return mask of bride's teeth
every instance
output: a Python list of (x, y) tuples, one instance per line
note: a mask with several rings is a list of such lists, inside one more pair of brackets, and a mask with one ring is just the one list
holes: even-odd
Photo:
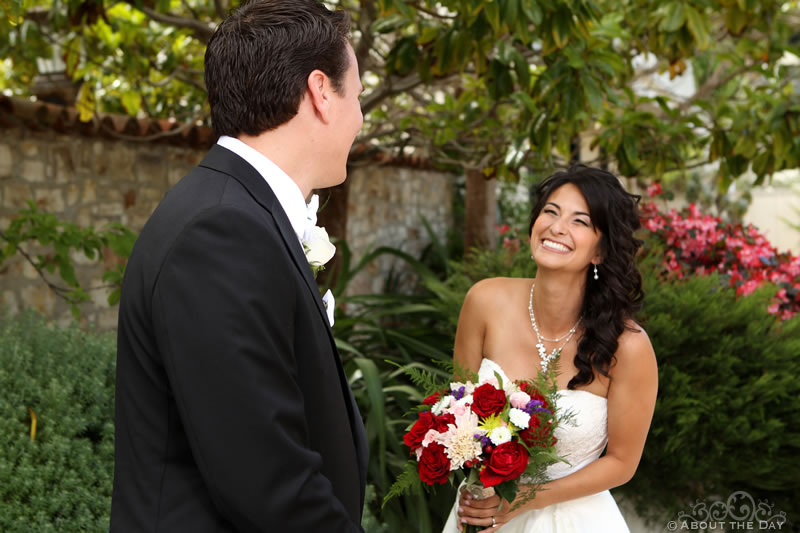
[(570, 249), (560, 243), (552, 242), (554, 241), (545, 240), (543, 243), (546, 247), (560, 251), (566, 252)]

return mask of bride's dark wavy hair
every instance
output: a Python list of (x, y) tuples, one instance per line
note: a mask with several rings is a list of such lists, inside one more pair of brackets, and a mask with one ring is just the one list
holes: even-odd
[(536, 189), (529, 229), (530, 236), (535, 221), (552, 193), (563, 185), (572, 184), (578, 188), (588, 204), (590, 217), (595, 229), (601, 232), (600, 251), (604, 261), (597, 266), (600, 279), (595, 281), (593, 269), (587, 268), (586, 290), (582, 306), (582, 315), (585, 332), (579, 343), (574, 363), (579, 372), (568, 384), (569, 389), (592, 383), (596, 371), (607, 377), (618, 347), (618, 339), (626, 328), (626, 321), (632, 318), (641, 307), (643, 298), (642, 279), (635, 262), (635, 257), (643, 242), (633, 235), (640, 226), (638, 204), (642, 197), (626, 192), (616, 177), (608, 171), (577, 164), (564, 171), (559, 171), (544, 180)]

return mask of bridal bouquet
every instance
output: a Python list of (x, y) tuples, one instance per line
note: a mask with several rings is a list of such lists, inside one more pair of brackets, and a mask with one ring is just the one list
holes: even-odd
[[(510, 503), (521, 493), (515, 506), (534, 498), (537, 487), (549, 480), (546, 475), (547, 467), (562, 460), (555, 452), (554, 430), (567, 416), (555, 410), (555, 375), (552, 369), (535, 383), (527, 381), (505, 382), (497, 373), (482, 381), (475, 376), (468, 380), (451, 382), (443, 389), (428, 396), (417, 410), (417, 419), (402, 438), (413, 459), (392, 487), (386, 499), (405, 493), (422, 483), (430, 485), (453, 483), (455, 474), (460, 471), (466, 478), (466, 487), (475, 498), (489, 497), (494, 492)], [(410, 374), (417, 384), (430, 382), (432, 377)]]

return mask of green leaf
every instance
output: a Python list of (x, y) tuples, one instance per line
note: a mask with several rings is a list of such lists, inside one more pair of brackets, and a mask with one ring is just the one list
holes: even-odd
[(568, 59), (568, 64), (574, 69), (581, 69), (585, 67), (585, 62), (582, 56), (582, 51), (577, 49), (573, 46), (564, 49), (564, 53)]
[(507, 96), (513, 92), (513, 82), (508, 68), (499, 61), (495, 59), (490, 63), (489, 72), (490, 79), (488, 88), (492, 98), (498, 100)]
[(532, 98), (525, 92), (515, 92), (513, 96), (523, 107), (532, 113), (536, 112), (538, 108), (536, 104)]
[(525, 15), (530, 22), (537, 26), (541, 24), (543, 18), (543, 14), (540, 6), (537, 0), (522, 0), (521, 5), (522, 10)]
[(371, 30), (374, 33), (386, 34), (397, 30), (409, 24), (408, 18), (404, 15), (397, 13), (376, 20), (372, 25)]
[(85, 81), (81, 86), (76, 106), (79, 112), (79, 120), (82, 122), (87, 122), (93, 119), (95, 111), (95, 92), (90, 83)]
[(417, 39), (417, 44), (422, 45), (428, 44), (436, 39), (439, 33), (439, 29), (435, 27), (423, 27)]
[(526, 91), (530, 89), (531, 79), (530, 67), (522, 54), (517, 51), (516, 50), (513, 56), (514, 62), (514, 67), (517, 77), (519, 85), (521, 90)]
[(783, 129), (779, 129), (773, 133), (773, 154), (775, 161), (775, 165), (780, 168), (792, 144), (791, 138), (787, 139)]
[(571, 22), (571, 14), (569, 10), (565, 9), (560, 9), (555, 13), (554, 22), (552, 28), (552, 35), (555, 45), (559, 48), (565, 47), (569, 41)]
[(363, 354), (355, 347), (351, 344), (339, 338), (335, 338), (335, 342), (337, 349), (341, 352), (346, 352), (351, 353), (355, 355), (363, 357)]
[(756, 144), (754, 140), (751, 136), (747, 135), (741, 135), (735, 144), (733, 150), (734, 154), (738, 154), (744, 156), (745, 158), (752, 159), (756, 152), (757, 148)]
[(434, 56), (437, 60), (436, 70), (438, 70), (438, 74), (441, 75), (448, 72), (452, 63), (452, 58), (453, 54), (451, 44), (453, 34), (453, 30), (450, 30), (438, 38), (434, 47)]
[(410, 493), (422, 493), (422, 482), (419, 477), (419, 472), (417, 463), (413, 461), (408, 461), (404, 469), (398, 477), (384, 498), (382, 505), (383, 508), (390, 500), (395, 497)]
[(726, 26), (731, 33), (738, 35), (744, 30), (748, 23), (749, 15), (736, 4), (735, 4), (726, 10), (725, 21)]
[(368, 423), (377, 432), (378, 438), (378, 447), (376, 451), (380, 465), (381, 472), (384, 472), (386, 467), (385, 461), (386, 453), (386, 421), (385, 400), (383, 390), (383, 385), (381, 377), (375, 362), (367, 358), (359, 357), (353, 360), (361, 372), (367, 390), (369, 401), (369, 408)]
[(520, 4), (520, 0), (505, 0), (504, 7), (502, 15), (504, 21), (508, 24), (515, 22), (519, 19)]
[(64, 61), (66, 66), (66, 72), (68, 76), (73, 77), (80, 63), (81, 57), (81, 41), (79, 37), (75, 37), (69, 40), (68, 40), (64, 48), (65, 57)]
[(661, 30), (667, 32), (672, 32), (676, 31), (682, 27), (686, 20), (686, 14), (683, 1), (674, 1), (667, 4), (664, 17), (662, 19), (660, 25)]
[(594, 113), (598, 113), (602, 110), (603, 102), (603, 92), (590, 75), (581, 75), (581, 80), (585, 96), (590, 105), (591, 108)]
[(390, 71), (402, 75), (408, 74), (416, 68), (419, 57), (419, 50), (413, 37), (405, 37), (397, 42), (394, 47), (390, 52), (387, 63), (390, 67)]
[(710, 39), (707, 31), (704, 17), (692, 6), (686, 6), (686, 16), (689, 30), (696, 42), (698, 47), (702, 50), (706, 49), (710, 43)]
[(121, 100), (124, 107), (128, 114), (134, 116), (138, 113), (141, 107), (141, 94), (133, 88), (128, 90), (124, 90), (121, 95)]
[(518, 489), (515, 483), (511, 482), (504, 482), (495, 486), (495, 491), (499, 497), (508, 502), (513, 502), (517, 495)]
[(118, 304), (120, 300), (121, 296), (121, 291), (119, 288), (115, 288), (117, 289), (112, 290), (108, 297), (108, 305), (110, 306), (114, 306)]
[(498, 1), (490, 1), (486, 3), (485, 2), (483, 10), (486, 17), (492, 29), (495, 34), (499, 34), (501, 30), (500, 9)]

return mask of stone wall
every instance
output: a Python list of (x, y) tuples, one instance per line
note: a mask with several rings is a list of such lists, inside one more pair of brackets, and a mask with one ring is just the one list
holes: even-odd
[[(156, 143), (123, 141), (92, 136), (65, 135), (49, 130), (36, 131), (20, 126), (0, 130), (0, 229), (6, 229), (13, 216), (32, 199), (42, 210), (56, 214), (60, 219), (100, 229), (113, 222), (119, 222), (138, 232), (168, 189), (203, 158), (205, 151)], [(351, 172), (347, 238), (356, 259), (371, 246), (390, 245), (416, 255), (429, 241), (419, 216), (425, 216), (439, 236), (444, 237), (451, 220), (452, 176), (393, 167), (367, 167)], [(18, 255), (0, 264), (0, 305), (13, 313), (32, 307), (62, 324), (72, 320), (70, 307), (43, 282), (36, 271)], [(81, 305), (81, 323), (95, 325), (102, 330), (116, 327), (117, 308), (106, 305), (109, 288), (90, 291), (91, 301)], [(392, 266), (391, 259), (383, 258), (369, 267), (350, 287), (355, 293), (379, 290)], [(79, 255), (74, 256), (79, 279), (84, 287), (102, 287), (101, 275), (107, 266), (118, 260), (109, 249), (104, 266)], [(52, 275), (51, 280), (60, 285), (60, 278)]]
[[(33, 132), (24, 127), (0, 130), (0, 228), (5, 229), (13, 216), (31, 200), (43, 211), (55, 214), (59, 219), (101, 229), (113, 222), (120, 222), (138, 233), (167, 190), (203, 157), (202, 151), (148, 143), (137, 143), (57, 134), (51, 131)], [(71, 321), (70, 307), (49, 288), (27, 261), (18, 255), (0, 265), (0, 303), (12, 312), (33, 308), (61, 322)], [(118, 309), (107, 306), (108, 289), (90, 290), (91, 302), (81, 305), (82, 322), (94, 324), (103, 329), (114, 328)], [(82, 285), (89, 288), (103, 286), (101, 277), (105, 266), (118, 260), (111, 250), (105, 250), (105, 265), (90, 260), (81, 254), (73, 255)], [(63, 285), (56, 275), (50, 281)]]
[[(363, 167), (351, 171), (348, 177), (350, 188), (348, 200), (348, 243), (357, 258), (367, 251), (384, 246), (397, 248), (415, 257), (431, 242), (422, 220), (426, 220), (439, 240), (444, 243), (448, 229), (452, 226), (452, 208), (455, 180), (453, 175), (430, 171), (416, 170), (394, 167)], [(385, 280), (392, 271), (409, 274), (402, 261), (393, 256), (383, 255), (367, 266), (365, 270), (354, 278), (349, 289), (352, 294), (376, 293), (382, 291)]]

